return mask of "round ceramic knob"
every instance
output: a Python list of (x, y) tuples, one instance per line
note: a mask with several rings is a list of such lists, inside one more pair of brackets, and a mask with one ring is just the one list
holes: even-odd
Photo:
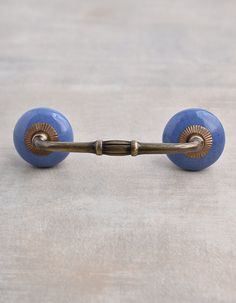
[(37, 167), (51, 167), (56, 165), (65, 159), (69, 154), (65, 152), (50, 152), (36, 149), (32, 142), (34, 136), (38, 134), (43, 133), (45, 137), (45, 140), (67, 142), (73, 142), (73, 133), (72, 128), (69, 122), (64, 115), (55, 110), (47, 108), (37, 108), (29, 111), (24, 114), (18, 121), (15, 127), (13, 136), (15, 147), (17, 151), (24, 160)]
[(204, 148), (198, 152), (186, 154), (171, 154), (167, 155), (170, 160), (182, 169), (194, 171), (198, 171), (208, 167), (218, 160), (224, 149), (225, 141), (225, 135), (223, 127), (221, 123), (217, 117), (208, 111), (201, 109), (188, 109), (178, 113), (169, 120), (164, 130), (163, 137), (163, 143), (185, 143), (195, 136), (200, 136), (204, 141)]

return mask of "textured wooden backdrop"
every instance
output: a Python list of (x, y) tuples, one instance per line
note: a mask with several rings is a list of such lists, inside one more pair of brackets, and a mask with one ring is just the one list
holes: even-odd
[[(200, 303), (236, 302), (236, 83), (236, 1), (186, 0), (119, 0), (70, 0), (66, 1), (26, 0), (0, 0), (0, 11), (0, 178), (0, 303), (127, 302)], [(110, 139), (136, 139), (146, 141), (159, 141), (166, 122), (176, 112), (187, 107), (203, 107), (217, 114), (226, 128), (227, 144), (224, 155), (215, 166), (199, 173), (186, 173), (174, 167), (165, 156), (149, 156), (114, 158), (85, 155), (72, 155), (61, 165), (53, 169), (37, 170), (24, 163), (15, 152), (12, 142), (12, 130), (17, 119), (24, 111), (37, 106), (53, 107), (64, 113), (71, 120), (77, 140)]]

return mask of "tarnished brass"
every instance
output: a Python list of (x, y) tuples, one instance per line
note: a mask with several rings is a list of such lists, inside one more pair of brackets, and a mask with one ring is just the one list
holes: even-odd
[(35, 136), (38, 138), (42, 141), (47, 141), (45, 140), (52, 142), (58, 141), (58, 136), (56, 130), (50, 125), (46, 123), (35, 123), (28, 129), (25, 135), (24, 141), (27, 148), (29, 150), (33, 153), (39, 155), (47, 155), (51, 152), (45, 149), (38, 148), (33, 144)]
[(195, 137), (197, 136), (202, 138), (204, 142), (204, 145), (202, 149), (195, 152), (187, 153), (186, 156), (190, 158), (201, 158), (207, 155), (211, 148), (213, 143), (213, 139), (211, 134), (208, 129), (200, 125), (194, 125), (187, 127), (182, 133), (179, 140), (180, 143), (193, 142)]
[(111, 140), (105, 141), (99, 140), (91, 142), (59, 142), (47, 140), (43, 140), (42, 133), (32, 136), (32, 144), (36, 150), (48, 152), (66, 152), (89, 153), (93, 153), (97, 155), (101, 155), (120, 156), (130, 155), (135, 156), (145, 154), (187, 154), (199, 152), (204, 148), (204, 139), (200, 136), (194, 135), (194, 140), (191, 136), (188, 143), (143, 143), (136, 141)]

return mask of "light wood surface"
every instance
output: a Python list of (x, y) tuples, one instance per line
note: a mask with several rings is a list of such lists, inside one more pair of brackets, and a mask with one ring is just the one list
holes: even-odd
[[(1, 115), (0, 170), (0, 303), (7, 303), (124, 302), (207, 303), (236, 302), (236, 46), (236, 1), (186, 0), (135, 0), (74, 0), (62, 1), (10, 0), (0, 2), (0, 111)], [(179, 110), (190, 107), (202, 107), (214, 112), (225, 126), (227, 142), (225, 153), (215, 166), (198, 173), (187, 173), (174, 167), (165, 156), (149, 156), (112, 158), (73, 154), (55, 169), (34, 169), (22, 161), (15, 152), (12, 141), (12, 132), (16, 121), (26, 110), (39, 106), (52, 107), (64, 113), (73, 125), (76, 140), (113, 139), (135, 139), (143, 141), (161, 141), (162, 132), (168, 119)]]

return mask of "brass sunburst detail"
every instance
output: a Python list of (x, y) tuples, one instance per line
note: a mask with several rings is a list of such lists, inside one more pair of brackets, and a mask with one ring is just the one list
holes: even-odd
[(43, 156), (50, 154), (50, 152), (43, 150), (41, 150), (37, 148), (34, 146), (32, 141), (34, 136), (42, 133), (46, 135), (48, 140), (51, 141), (58, 141), (58, 135), (56, 131), (52, 126), (47, 123), (34, 123), (36, 124), (32, 124), (30, 128), (27, 129), (24, 140), (26, 146), (28, 150), (35, 154)]
[(209, 130), (204, 127), (200, 125), (191, 125), (184, 130), (180, 136), (179, 141), (181, 143), (187, 143), (191, 137), (195, 135), (198, 136), (202, 137), (204, 141), (204, 146), (201, 151), (195, 152), (191, 152), (186, 154), (187, 157), (192, 158), (202, 158), (207, 155), (211, 148), (213, 143), (213, 139), (211, 134)]

